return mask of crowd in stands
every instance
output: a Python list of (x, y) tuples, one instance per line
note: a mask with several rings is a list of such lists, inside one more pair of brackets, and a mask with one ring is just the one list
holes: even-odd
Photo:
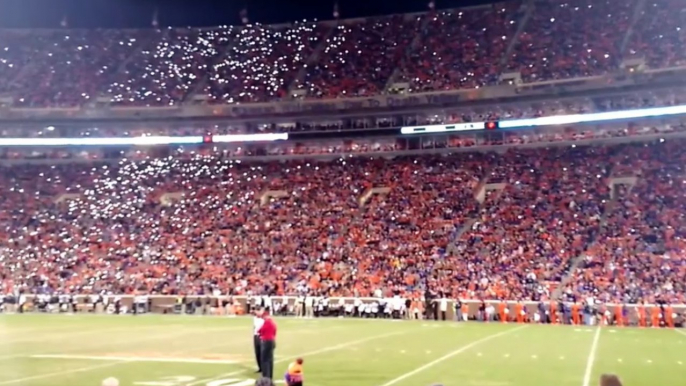
[[(612, 149), (587, 147), (577, 149), (561, 148), (551, 149), (545, 152), (535, 149), (509, 152), (490, 168), (486, 184), (506, 184), (504, 188), (490, 196), (471, 230), (464, 233), (456, 244), (457, 252), (449, 262), (447, 267), (459, 267), (465, 259), (472, 268), (456, 278), (454, 285), (479, 293), (480, 297), (494, 299), (538, 299), (551, 293), (545, 282), (559, 283), (571, 261), (581, 253), (598, 231), (603, 208), (609, 197), (606, 181), (608, 166), (601, 161)], [(471, 284), (476, 288), (465, 288)]]
[[(41, 31), (34, 33), (9, 30), (0, 32), (1, 40), (4, 47), (0, 47), (1, 55), (0, 63), (4, 84), (0, 92), (9, 92), (15, 96), (15, 104), (20, 107), (75, 107), (93, 101), (99, 97), (112, 79), (119, 71), (119, 67), (148, 36), (145, 31), (103, 30), (69, 30)], [(136, 85), (141, 85), (143, 79), (135, 78)]]
[(237, 37), (229, 48), (211, 68), (207, 88), (211, 103), (264, 102), (289, 98), (289, 86), (297, 79), (300, 70), (306, 66), (308, 60), (325, 35), (329, 32), (329, 27), (321, 24), (302, 22), (289, 27), (274, 28), (258, 25), (245, 27), (237, 32)]
[(365, 21), (348, 24), (344, 23), (338, 25), (326, 41), (317, 61), (306, 69), (306, 74), (302, 84), (297, 84), (295, 88), (307, 90), (308, 95), (318, 98), (326, 98), (370, 96), (382, 93), (385, 89), (386, 84), (400, 60), (404, 57), (412, 42), (422, 21), (421, 17), (415, 18), (398, 15), (387, 17), (366, 19)]
[(429, 15), (422, 32), (407, 58), (402, 62), (396, 82), (409, 82), (411, 92), (438, 91), (481, 87), (498, 83), (501, 70), (499, 61), (503, 56), (514, 37), (521, 15), (517, 12), (521, 4), (515, 1), (478, 9), (452, 10)]
[[(569, 292), (582, 294), (601, 294), (601, 301), (635, 303), (642, 301), (653, 303), (659, 300), (682, 304), (686, 299), (685, 295), (686, 263), (683, 253), (684, 244), (683, 239), (684, 196), (682, 187), (686, 184), (682, 162), (684, 155), (681, 149), (682, 142), (667, 141), (654, 147), (633, 146), (624, 153), (616, 154), (614, 160), (617, 166), (612, 171), (616, 177), (625, 179), (615, 186), (615, 198), (606, 213), (605, 223), (595, 242), (588, 250), (568, 286)], [(635, 181), (625, 177), (638, 177)]]
[(519, 71), (526, 82), (599, 75), (618, 70), (620, 62), (628, 58), (644, 59), (650, 69), (684, 65), (683, 3), (678, 0), (655, 2), (596, 0), (565, 1), (555, 0), (538, 0), (533, 2), (507, 2), (476, 8), (428, 12), (420, 15), (399, 15), (327, 22), (302, 22), (276, 27), (259, 25), (135, 30), (84, 30), (0, 31), (0, 97), (10, 97), (16, 107), (53, 107), (70, 108), (104, 103), (113, 106), (174, 106), (180, 103), (231, 103), (264, 102), (294, 98), (337, 98), (380, 94), (395, 83), (408, 83), (410, 92), (473, 88), (497, 83), (503, 73)]
[[(558, 292), (571, 301), (592, 296), (607, 302), (686, 302), (685, 177), (683, 167), (686, 124), (676, 119), (542, 130), (465, 132), (460, 135), (304, 141), (296, 143), (208, 145), (192, 147), (115, 149), (67, 148), (0, 149), (0, 291), (183, 294), (311, 293), (344, 296), (369, 296), (382, 289), (420, 298), (427, 288), (455, 297), (475, 299), (547, 300)], [(651, 68), (683, 65), (682, 2), (552, 1), (512, 2), (479, 8), (326, 23), (300, 23), (276, 27), (257, 25), (200, 29), (118, 30), (0, 31), (0, 98), (13, 97), (15, 107), (74, 107), (105, 102), (115, 106), (173, 106), (186, 102), (213, 104), (263, 102), (301, 97), (332, 98), (379, 95), (393, 82), (406, 82), (412, 92), (482, 87), (498, 83), (502, 71), (520, 71), (525, 82), (600, 75), (617, 68), (623, 57), (643, 57)], [(683, 104), (681, 88), (622, 95), (451, 109), (410, 115), (392, 115), (299, 122), (180, 123), (85, 126), (9, 127), (0, 129), (0, 138), (208, 135), (266, 132), (334, 131), (534, 117)]]
[[(2, 166), (0, 177), (0, 253), (3, 290), (130, 293), (139, 290), (152, 293), (207, 293), (216, 289), (224, 293), (270, 292), (291, 294), (306, 288), (315, 293), (368, 296), (379, 288), (419, 297), (427, 286), (459, 297), (524, 300), (548, 299), (558, 287), (575, 299), (591, 295), (607, 301), (682, 301), (685, 281), (682, 182), (683, 140), (671, 139), (652, 143), (526, 149), (515, 147), (503, 152), (470, 151), (447, 155), (425, 154), (392, 158), (342, 157), (335, 160), (304, 159), (276, 162), (231, 160), (221, 152), (193, 152), (110, 163), (27, 164)], [(612, 180), (619, 177), (636, 177), (635, 182)]]
[(634, 56), (645, 59), (647, 65), (652, 68), (667, 68), (686, 64), (686, 55), (684, 51), (686, 39), (686, 30), (683, 25), (686, 15), (686, 8), (683, 3), (678, 0), (667, 0), (657, 1), (653, 0), (646, 2), (635, 25), (628, 44), (627, 55)]
[(174, 105), (184, 100), (190, 93), (194, 92), (226, 47), (233, 42), (236, 32), (234, 27), (221, 27), (214, 29), (167, 29), (146, 31), (147, 43), (119, 65), (123, 68), (111, 78), (108, 86), (104, 91), (114, 105), (159, 106)]
[(630, 1), (619, 3), (609, 0), (583, 0), (558, 2), (538, 1), (534, 2), (534, 9), (511, 54), (507, 67), (511, 71), (520, 71), (524, 82), (553, 80), (601, 75), (618, 66), (622, 57), (621, 47), (625, 35), (630, 26), (636, 2)]

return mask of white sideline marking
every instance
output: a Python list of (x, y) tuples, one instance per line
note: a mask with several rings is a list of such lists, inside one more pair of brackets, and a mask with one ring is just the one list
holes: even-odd
[(585, 386), (591, 386), (591, 379), (592, 371), (594, 363), (601, 331), (601, 327), (599, 325), (596, 330), (588, 357), (582, 385)]
[(0, 382), (0, 385), (5, 385), (21, 383), (28, 381), (52, 377), (65, 375), (75, 373), (82, 372), (86, 372), (102, 368), (111, 367), (126, 363), (129, 361), (117, 361), (114, 362), (97, 365), (55, 372), (16, 379)]
[[(37, 329), (33, 330), (34, 335), (27, 338), (29, 339), (3, 339), (3, 343), (11, 345), (19, 345), (25, 343), (41, 342), (59, 340), (67, 340), (86, 335), (108, 333), (127, 332), (132, 331), (132, 326), (126, 327), (93, 328), (77, 331), (69, 332), (66, 330), (53, 330), (47, 329), (43, 330)], [(20, 331), (15, 333), (14, 331), (10, 330), (6, 333), (6, 335), (23, 337), (29, 333)], [(145, 330), (149, 329), (154, 332), (154, 326), (145, 326), (140, 328), (141, 330)], [(37, 336), (34, 334), (40, 334)]]
[(404, 374), (385, 383), (380, 386), (390, 386), (395, 384), (432, 367), (464, 352), (478, 345), (512, 332), (528, 327), (528, 325), (524, 325), (513, 329), (508, 330), (482, 338), (464, 346), (441, 357)]
[[(122, 360), (110, 359), (110, 363), (106, 363), (97, 365), (62, 371), (44, 374), (40, 374), (33, 376), (22, 378), (9, 380), (0, 382), (0, 385), (7, 385), (21, 383), (34, 380), (82, 372), (86, 372), (102, 368), (113, 367), (122, 364), (136, 362), (136, 360)], [(154, 335), (150, 337), (139, 339), (138, 342), (145, 340), (146, 341), (159, 339), (167, 337), (175, 337), (190, 333), (195, 331), (183, 331), (185, 332), (171, 334), (167, 333), (164, 335)], [(238, 330), (243, 329), (242, 325), (241, 327), (229, 328), (221, 327), (204, 330), (215, 330), (219, 331)], [(13, 357), (26, 357), (26, 353), (22, 355), (16, 355)], [(350, 342), (349, 345), (354, 344), (358, 342)], [(280, 362), (283, 360), (278, 360), (275, 362)]]
[[(227, 327), (209, 328), (205, 329), (199, 332), (196, 330), (189, 330), (186, 325), (184, 330), (172, 333), (171, 334), (167, 331), (161, 334), (157, 334), (146, 336), (136, 340), (136, 344), (145, 341), (152, 341), (160, 339), (166, 339), (181, 336), (192, 333), (202, 334), (214, 331), (218, 331), (222, 332), (227, 331), (231, 331), (244, 329), (244, 327), (233, 327), (225, 328)], [(24, 353), (22, 354), (13, 354), (2, 356), (0, 356), (0, 361), (3, 361), (21, 357), (25, 357), (31, 353)], [(94, 342), (98, 344), (88, 344), (75, 349), (77, 350), (86, 347), (88, 348), (93, 347), (101, 347), (102, 343), (98, 342)], [(115, 342), (112, 346), (118, 347), (122, 345), (126, 347), (130, 344), (124, 341), (122, 342)], [(148, 330), (148, 327), (144, 327), (139, 329), (135, 329), (129, 328), (129, 331), (134, 332), (142, 332)], [(219, 345), (207, 346), (211, 348)], [(221, 346), (227, 345), (224, 342)], [(72, 352), (76, 350), (68, 350)]]
[[(354, 341), (348, 342), (333, 346), (304, 353), (301, 353), (297, 355), (284, 357), (274, 361), (275, 364), (284, 362), (295, 359), (302, 356), (311, 356), (321, 354), (326, 352), (339, 350), (351, 346), (382, 338), (403, 334), (404, 334), (413, 330), (407, 330), (405, 331), (398, 331), (390, 333), (368, 337)], [(245, 372), (245, 370), (239, 370), (222, 374), (209, 378), (197, 380), (191, 383), (186, 384), (185, 386), (194, 386), (208, 383), (212, 381), (241, 374)]]
[(75, 359), (82, 360), (105, 361), (119, 361), (142, 362), (158, 362), (181, 363), (212, 364), (235, 364), (239, 361), (229, 360), (194, 358), (166, 358), (162, 357), (158, 358), (129, 356), (98, 356), (76, 355), (32, 355), (31, 358), (46, 359)]

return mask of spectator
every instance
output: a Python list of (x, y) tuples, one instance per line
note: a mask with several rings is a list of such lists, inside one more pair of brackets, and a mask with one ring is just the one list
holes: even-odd
[(608, 374), (602, 374), (600, 378), (600, 386), (622, 386), (622, 384), (618, 377), (616, 375)]

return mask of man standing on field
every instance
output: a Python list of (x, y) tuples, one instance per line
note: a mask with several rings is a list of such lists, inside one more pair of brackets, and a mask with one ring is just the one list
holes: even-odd
[(258, 309), (254, 310), (253, 327), (253, 336), (254, 348), (255, 356), (258, 367), (257, 373), (262, 373), (261, 360), (261, 341), (259, 333), (260, 329), (264, 323), (264, 321), (261, 315), (261, 311)]
[(269, 312), (267, 310), (263, 310), (262, 314), (262, 318), (264, 321), (258, 331), (261, 342), (261, 369), (263, 377), (273, 379), (274, 356), (276, 333), (277, 335), (277, 326), (273, 319), (269, 316)]

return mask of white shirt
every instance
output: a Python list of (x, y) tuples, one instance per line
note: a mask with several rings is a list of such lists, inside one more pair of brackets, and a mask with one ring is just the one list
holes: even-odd
[(441, 300), (440, 298), (440, 311), (443, 312), (447, 311), (447, 309), (448, 303), (446, 298), (442, 298)]
[(253, 318), (254, 334), (254, 335), (258, 335), (258, 332), (264, 323), (264, 319), (261, 318), (256, 316), (256, 317)]
[(395, 311), (399, 311), (403, 308), (404, 304), (404, 301), (400, 297), (396, 295), (393, 299), (393, 307)]

